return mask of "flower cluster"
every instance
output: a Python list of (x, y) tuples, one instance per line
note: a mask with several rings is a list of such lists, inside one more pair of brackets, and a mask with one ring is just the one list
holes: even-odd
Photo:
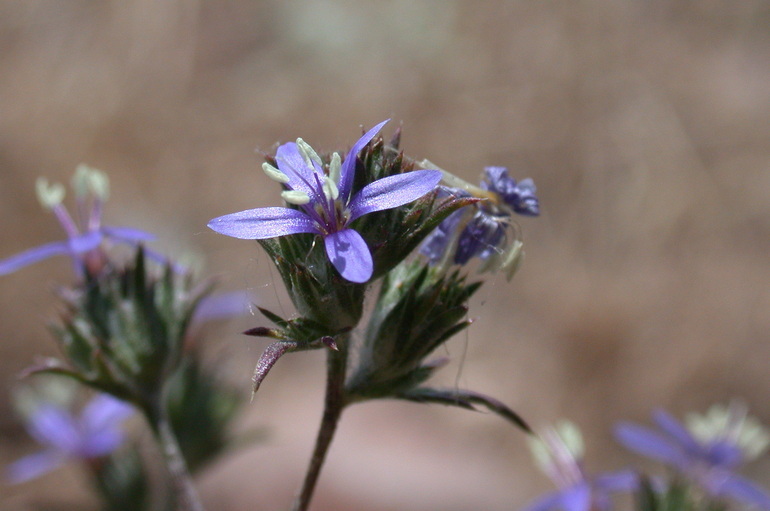
[(43, 451), (23, 458), (10, 465), (7, 469), (7, 479), (14, 484), (32, 479), (56, 468), (71, 459), (92, 460), (106, 456), (118, 447), (125, 440), (121, 425), (134, 411), (130, 405), (105, 394), (99, 394), (86, 404), (79, 415), (75, 415), (68, 409), (54, 402), (39, 403), (29, 416), (26, 425), (30, 435), (46, 448)]
[(338, 153), (333, 153), (329, 162), (325, 163), (314, 149), (301, 139), (279, 146), (276, 155), (277, 168), (269, 163), (262, 164), (266, 176), (286, 186), (281, 195), (287, 203), (296, 207), (275, 207), (252, 209), (212, 219), (208, 225), (215, 232), (242, 239), (263, 239), (310, 232), (322, 236), (328, 258), (340, 274), (348, 281), (362, 283), (370, 280), (374, 268), (371, 252), (362, 236), (350, 226), (359, 217), (373, 212), (394, 208), (411, 202), (434, 190), (442, 175), (436, 170), (422, 170), (386, 177), (368, 184), (356, 194), (352, 194), (357, 155), (375, 136), (388, 120), (373, 127), (355, 143), (343, 161)]
[(569, 511), (609, 511), (611, 507), (610, 495), (614, 493), (632, 491), (638, 487), (638, 476), (629, 470), (595, 476), (588, 476), (583, 465), (584, 450), (582, 436), (579, 431), (572, 423), (565, 421), (552, 428), (546, 429), (541, 436), (530, 438), (530, 448), (539, 467), (552, 479), (559, 489), (542, 497), (525, 508), (525, 511), (546, 511), (559, 509)]
[[(109, 180), (105, 174), (81, 163), (77, 168), (72, 180), (72, 188), (75, 194), (76, 214), (74, 218), (63, 204), (65, 193), (64, 186), (58, 183), (52, 185), (44, 178), (39, 178), (36, 186), (38, 198), (42, 205), (53, 212), (67, 235), (67, 240), (48, 243), (0, 261), (0, 275), (12, 273), (23, 267), (57, 255), (67, 255), (71, 257), (76, 274), (80, 277), (87, 273), (95, 274), (99, 272), (105, 263), (104, 242), (109, 242), (136, 246), (140, 243), (154, 239), (153, 235), (141, 230), (125, 227), (115, 227), (102, 225), (103, 206), (109, 195)], [(150, 257), (163, 260), (158, 254), (147, 252)]]
[[(287, 319), (260, 307), (273, 326), (254, 326), (244, 334), (272, 339), (256, 365), (252, 389), (255, 393), (273, 365), (284, 353), (325, 348), (327, 361), (325, 404), (316, 447), (294, 509), (306, 511), (342, 410), (361, 401), (388, 398), (491, 411), (525, 432), (532, 433), (525, 420), (499, 400), (471, 390), (435, 388), (426, 383), (445, 359), (428, 360), (450, 337), (470, 326), (467, 302), (483, 283), (471, 281), (461, 267), (450, 271), (413, 255), (421, 244), (432, 262), (447, 261), (463, 265), (476, 256), (491, 268), (514, 272), (522, 250), (512, 215), (538, 215), (538, 202), (531, 179), (516, 183), (503, 167), (488, 167), (480, 188), (407, 157), (399, 150), (400, 129), (387, 144), (378, 134), (387, 120), (366, 131), (346, 153), (319, 153), (300, 138), (279, 146), (261, 167), (268, 178), (281, 185), (282, 206), (256, 208), (213, 218), (207, 226), (219, 234), (258, 241), (278, 270), (297, 311)], [(239, 394), (202, 366), (190, 324), (244, 310), (244, 295), (211, 297), (211, 283), (194, 285), (191, 273), (148, 251), (142, 243), (153, 238), (142, 230), (102, 226), (102, 210), (109, 193), (107, 177), (97, 171), (81, 165), (72, 179), (77, 208), (73, 216), (63, 205), (65, 187), (38, 180), (39, 200), (57, 216), (68, 238), (0, 261), (0, 275), (54, 255), (70, 255), (78, 278), (74, 284), (58, 291), (64, 306), (52, 331), (62, 348), (63, 360), (45, 359), (26, 374), (54, 374), (103, 392), (76, 417), (66, 409), (42, 404), (28, 419), (29, 431), (49, 448), (10, 467), (10, 477), (17, 482), (32, 478), (68, 458), (86, 460), (107, 509), (144, 511), (159, 503), (163, 509), (203, 510), (189, 474), (220, 454), (232, 440), (226, 428), (238, 408)], [(120, 425), (131, 406), (143, 415), (162, 451), (171, 490), (155, 494), (152, 473), (138, 449), (116, 449), (123, 439)], [(130, 246), (134, 258), (116, 258), (107, 249), (113, 242)], [(162, 268), (148, 263), (147, 258), (163, 261)]]
[(714, 407), (707, 416), (692, 416), (689, 429), (663, 410), (655, 411), (653, 418), (660, 431), (628, 423), (622, 423), (615, 428), (618, 440), (630, 450), (668, 464), (684, 477), (695, 484), (709, 496), (718, 499), (727, 497), (760, 509), (770, 510), (770, 494), (752, 482), (734, 473), (743, 463), (759, 455), (770, 443), (770, 436), (757, 422), (747, 416), (745, 408), (734, 403), (731, 407)]
[(667, 479), (649, 476), (641, 472), (628, 470), (592, 477), (587, 475), (583, 466), (583, 443), (579, 431), (570, 423), (564, 422), (531, 439), (530, 446), (538, 465), (555, 482), (559, 489), (542, 497), (527, 507), (526, 511), (564, 510), (569, 511), (607, 511), (611, 510), (610, 493), (633, 493), (639, 511), (727, 511), (730, 499), (740, 504), (742, 509), (770, 510), (770, 493), (751, 481), (735, 473), (742, 464), (761, 455), (770, 445), (770, 433), (755, 420), (747, 415), (745, 406), (732, 402), (730, 406), (713, 406), (706, 415), (690, 414), (686, 427), (665, 411), (659, 410), (652, 415), (659, 431), (623, 421), (615, 427), (616, 438), (629, 450), (664, 463), (673, 469), (673, 478)]

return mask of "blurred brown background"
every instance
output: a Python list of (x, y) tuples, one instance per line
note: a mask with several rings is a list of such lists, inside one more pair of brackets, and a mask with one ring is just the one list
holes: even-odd
[[(32, 188), (40, 174), (66, 183), (79, 161), (109, 171), (114, 186), (105, 220), (158, 233), (158, 249), (204, 257), (208, 273), (220, 275), (224, 289), (251, 288), (267, 308), (292, 313), (275, 273), (256, 244), (214, 235), (204, 227), (212, 216), (277, 203), (277, 189), (261, 175), (256, 150), (301, 136), (319, 149), (347, 148), (366, 127), (391, 116), (386, 135), (403, 122), (403, 148), (475, 182), (484, 164), (506, 165), (514, 177), (533, 177), (539, 187), (543, 216), (522, 220), (528, 259), (512, 284), (496, 278), (479, 292), (470, 312), (478, 321), (447, 348), (454, 361), (436, 380), (493, 394), (512, 406), (537, 427), (567, 416), (585, 429), (591, 471), (615, 469), (637, 460), (611, 440), (611, 424), (620, 419), (645, 421), (658, 405), (681, 415), (738, 396), (766, 423), (770, 423), (770, 343), (770, 4), (763, 1), (680, 0), (430, 1), (63, 1), (0, 2), (0, 258), (63, 236), (54, 219), (39, 208)], [(530, 462), (523, 435), (492, 415), (382, 401), (352, 408), (345, 414), (318, 490), (314, 510), (512, 510), (552, 487)], [(244, 429), (261, 424), (272, 431), (268, 442), (226, 458), (198, 477), (209, 510), (285, 510), (301, 478), (319, 418), (323, 385), (323, 353), (297, 354), (280, 361), (241, 423)], [(7, 391), (36, 354), (56, 354), (44, 324), (56, 312), (50, 290), (70, 276), (68, 262), (61, 258), (0, 279), (0, 461), (4, 463), (36, 449), (11, 412)], [(85, 475), (72, 466), (25, 485), (0, 487), (0, 507), (11, 509), (93, 509)], [(212, 339), (209, 351), (225, 361), (232, 379), (248, 389), (250, 373), (264, 345), (237, 333), (264, 320), (254, 318), (223, 326)], [(770, 461), (765, 457), (744, 472), (770, 488)]]

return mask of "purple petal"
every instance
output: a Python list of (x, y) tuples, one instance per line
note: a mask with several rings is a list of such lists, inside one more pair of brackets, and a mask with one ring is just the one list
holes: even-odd
[(73, 453), (80, 458), (86, 459), (97, 458), (105, 455), (113, 451), (123, 442), (124, 438), (123, 432), (117, 429), (112, 429), (108, 430), (104, 430), (92, 433), (82, 438), (82, 442), (77, 452)]
[[(317, 185), (316, 182), (316, 173), (308, 167), (304, 159), (299, 152), (296, 143), (290, 142), (282, 145), (278, 148), (275, 158), (279, 168), (289, 179), (288, 185), (291, 189), (305, 192), (313, 198), (316, 194)], [(321, 172), (320, 169), (316, 172)]]
[(630, 492), (636, 490), (639, 485), (639, 477), (634, 471), (629, 470), (608, 474), (604, 474), (595, 478), (594, 481), (596, 488), (606, 493), (611, 492)]
[(653, 418), (657, 425), (666, 433), (674, 439), (688, 452), (693, 454), (702, 453), (704, 449), (682, 425), (672, 416), (663, 410), (656, 410), (653, 414)]
[(341, 199), (343, 203), (349, 198), (354, 178), (357, 156), (360, 151), (372, 140), (381, 129), (391, 119), (388, 119), (375, 126), (363, 135), (351, 148), (341, 165), (340, 180), (338, 187)]
[(523, 509), (522, 511), (548, 511), (557, 508), (561, 502), (562, 494), (558, 492), (552, 492), (545, 495)]
[(101, 231), (91, 231), (84, 234), (72, 237), (68, 241), (71, 253), (80, 254), (91, 251), (96, 248), (101, 244), (103, 237)]
[(204, 297), (195, 311), (194, 318), (195, 322), (200, 323), (213, 320), (224, 319), (245, 315), (250, 312), (249, 306), (255, 302), (256, 298), (253, 293), (247, 290), (240, 290), (230, 292), (218, 293)]
[(433, 190), (441, 180), (441, 172), (434, 170), (419, 170), (380, 179), (364, 187), (351, 201), (348, 207), (351, 215), (350, 221), (368, 213), (397, 207), (413, 201), (423, 196)]
[(84, 408), (82, 412), (81, 419), (83, 429), (86, 433), (109, 429), (114, 429), (119, 427), (120, 423), (126, 419), (134, 413), (134, 407), (126, 402), (118, 399), (106, 394), (99, 394), (90, 401)]
[(137, 229), (125, 227), (114, 227), (104, 226), (101, 230), (107, 237), (116, 239), (116, 240), (124, 242), (132, 242), (151, 241), (157, 238), (156, 236), (148, 232)]
[(21, 483), (35, 478), (58, 467), (64, 462), (65, 458), (61, 453), (55, 451), (47, 450), (19, 459), (7, 466), (5, 478), (9, 482), (13, 484)]
[(346, 280), (357, 283), (362, 283), (370, 280), (373, 270), (373, 262), (369, 248), (359, 233), (352, 229), (345, 229), (325, 237), (324, 241), (327, 254), (333, 265)]
[(561, 505), (565, 511), (591, 511), (591, 491), (589, 485), (583, 482), (565, 490), (561, 494)]
[(23, 267), (56, 255), (70, 254), (70, 247), (68, 241), (59, 241), (43, 245), (23, 252), (0, 261), (0, 275), (5, 275), (14, 272)]
[(319, 233), (318, 228), (311, 218), (304, 212), (288, 208), (270, 207), (243, 211), (215, 218), (208, 223), (208, 227), (221, 234), (241, 239), (265, 239), (292, 234), (303, 233)]
[(678, 467), (682, 467), (686, 466), (688, 459), (677, 444), (646, 428), (626, 423), (622, 423), (615, 428), (615, 436), (626, 448), (643, 455), (672, 464)]
[(69, 453), (76, 451), (80, 441), (80, 437), (77, 425), (73, 417), (66, 411), (60, 408), (50, 405), (41, 405), (32, 414), (29, 420), (28, 427), (28, 431), (36, 440), (42, 444), (51, 446), (61, 451)]
[(732, 475), (729, 479), (722, 484), (718, 494), (725, 495), (763, 510), (770, 510), (770, 494), (755, 483), (737, 475)]
[(713, 465), (730, 469), (739, 466), (743, 460), (743, 454), (740, 448), (732, 441), (721, 440), (713, 443), (706, 448), (705, 453), (705, 458)]

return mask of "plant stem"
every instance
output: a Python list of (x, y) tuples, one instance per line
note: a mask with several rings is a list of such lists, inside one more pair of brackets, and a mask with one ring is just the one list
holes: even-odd
[(152, 428), (157, 440), (161, 447), (171, 480), (176, 503), (176, 511), (205, 511), (194, 485), (185, 460), (170, 422), (166, 408), (164, 399), (159, 399), (153, 411), (148, 417)]
[(345, 405), (345, 397), (344, 386), (346, 374), (347, 358), (347, 347), (345, 342), (339, 344), (340, 351), (329, 351), (327, 358), (327, 380), (324, 410), (314, 449), (301, 490), (292, 507), (292, 511), (306, 511), (308, 507), (314, 491), (319, 475)]

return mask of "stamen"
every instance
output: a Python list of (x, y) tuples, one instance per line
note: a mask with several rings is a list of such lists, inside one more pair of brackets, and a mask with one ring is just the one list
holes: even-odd
[(332, 154), (331, 160), (329, 166), (329, 178), (335, 185), (339, 185), (341, 174), (341, 156), (336, 152)]
[(91, 168), (88, 182), (89, 188), (96, 198), (102, 201), (106, 201), (109, 196), (109, 178), (103, 173), (95, 169)]
[(322, 186), (324, 194), (328, 200), (333, 201), (337, 199), (339, 195), (339, 191), (337, 186), (334, 181), (329, 178), (330, 177), (325, 177)]
[(281, 197), (288, 203), (298, 205), (304, 205), (310, 202), (310, 198), (308, 194), (304, 192), (295, 190), (290, 190), (281, 192)]
[(296, 141), (297, 147), (304, 160), (306, 164), (311, 170), (315, 170), (314, 166), (311, 162), (316, 163), (319, 167), (323, 165), (320, 157), (314, 149), (302, 139), (299, 137)]
[(42, 206), (47, 209), (52, 209), (62, 203), (66, 192), (64, 186), (59, 183), (55, 183), (51, 184), (46, 178), (39, 177), (36, 182), (36, 189), (37, 197)]
[(276, 182), (283, 184), (288, 183), (290, 180), (288, 176), (275, 167), (265, 161), (262, 165), (262, 168), (267, 177)]
[(90, 168), (81, 162), (77, 167), (71, 181), (71, 186), (77, 198), (84, 198), (88, 195), (89, 187), (89, 178)]

